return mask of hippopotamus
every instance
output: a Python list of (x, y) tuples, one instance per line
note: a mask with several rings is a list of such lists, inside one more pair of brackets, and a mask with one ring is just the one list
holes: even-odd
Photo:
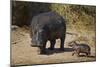
[(45, 12), (47, 13), (42, 13), (38, 15), (33, 17), (32, 20), (30, 27), (31, 27), (31, 40), (32, 38), (31, 42), (32, 42), (31, 46), (34, 47), (39, 47), (40, 51), (40, 54), (44, 54), (47, 53), (45, 49), (46, 49), (46, 42), (49, 41), (50, 41), (50, 47), (47, 49), (53, 50), (56, 42), (56, 39), (60, 39), (61, 41), (60, 50), (64, 50), (64, 45), (66, 30), (66, 26), (65, 21), (62, 16), (61, 17), (58, 13), (54, 12)]
[(72, 47), (74, 49), (74, 53), (73, 51), (72, 56), (75, 54), (78, 56), (80, 56), (80, 53), (85, 53), (87, 57), (88, 56), (92, 53), (91, 52), (90, 53), (91, 49), (89, 45), (87, 44), (81, 43), (79, 44), (75, 41), (71, 41), (73, 42), (69, 42), (68, 46)]

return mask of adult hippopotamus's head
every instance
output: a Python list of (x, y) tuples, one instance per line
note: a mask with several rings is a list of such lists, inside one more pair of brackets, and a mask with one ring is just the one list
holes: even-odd
[(32, 42), (31, 46), (34, 47), (39, 47), (44, 45), (42, 44), (46, 43), (44, 41), (45, 37), (45, 33), (43, 29), (41, 29), (37, 31), (36, 34), (35, 33), (32, 37), (31, 43)]

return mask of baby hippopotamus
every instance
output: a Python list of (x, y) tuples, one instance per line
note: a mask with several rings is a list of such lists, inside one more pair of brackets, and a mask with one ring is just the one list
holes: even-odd
[(73, 51), (72, 56), (75, 54), (78, 56), (80, 56), (80, 53), (85, 53), (87, 57), (88, 56), (90, 55), (91, 48), (86, 44), (81, 44), (83, 43), (79, 44), (75, 41), (73, 41), (69, 43), (68, 46), (72, 47), (74, 49), (74, 53)]

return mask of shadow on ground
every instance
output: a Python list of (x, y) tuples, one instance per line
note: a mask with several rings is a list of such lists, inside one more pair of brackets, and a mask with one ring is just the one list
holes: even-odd
[(56, 53), (61, 53), (68, 52), (72, 52), (74, 50), (71, 48), (64, 48), (64, 51), (61, 51), (60, 48), (56, 48), (53, 50), (49, 50), (47, 47), (46, 51), (47, 53), (43, 55), (50, 55)]
[[(56, 48), (53, 50), (51, 50), (47, 48), (46, 51), (48, 52), (46, 54), (43, 54), (43, 55), (51, 55), (55, 53), (73, 52), (74, 50), (73, 48), (64, 48), (64, 51), (61, 51), (60, 48)], [(96, 56), (92, 56), (91, 54), (90, 56), (86, 56), (86, 55), (80, 55), (79, 57), (88, 57), (88, 58), (95, 58)], [(41, 54), (42, 55), (42, 54)]]
[(80, 55), (79, 57), (86, 57), (91, 58), (95, 58), (97, 56), (91, 56), (93, 55), (88, 56), (84, 55)]

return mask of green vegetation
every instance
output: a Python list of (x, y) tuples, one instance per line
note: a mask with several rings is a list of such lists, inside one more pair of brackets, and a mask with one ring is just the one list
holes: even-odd
[(76, 29), (74, 28), (79, 29), (81, 28), (82, 29), (92, 30), (90, 29), (95, 30), (96, 19), (95, 16), (96, 18), (95, 8), (96, 10), (95, 6), (91, 6), (81, 5), (74, 5), (60, 4), (51, 4), (51, 8), (52, 10), (57, 12), (61, 15), (63, 16), (66, 21), (68, 25), (67, 24), (68, 28), (73, 28)]
[(67, 28), (70, 29), (74, 29), (78, 30), (76, 29), (81, 30), (79, 29), (86, 30), (90, 30), (95, 31), (96, 17), (96, 6), (79, 5), (67, 4), (62, 4), (52, 3), (54, 4), (46, 3), (30, 2), (23, 2), (17, 1), (13, 1), (12, 5), (13, 15), (12, 13), (13, 19), (12, 17), (13, 21), (13, 24), (16, 24), (20, 26), (27, 25), (29, 25), (30, 21), (31, 23), (32, 16), (34, 16), (40, 13), (51, 11), (54, 11), (58, 13), (64, 18), (67, 23)]

